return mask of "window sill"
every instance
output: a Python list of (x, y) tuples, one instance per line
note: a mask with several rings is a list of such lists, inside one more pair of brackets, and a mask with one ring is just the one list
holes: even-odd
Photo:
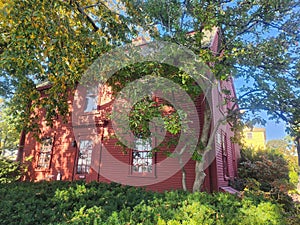
[(50, 172), (50, 168), (35, 168), (35, 172)]
[(100, 114), (100, 111), (97, 109), (90, 111), (83, 111), (83, 115), (82, 113), (83, 117), (85, 115), (91, 115)]
[(225, 181), (229, 181), (230, 179), (230, 177), (229, 176), (225, 176), (224, 179)]
[(82, 174), (84, 173), (80, 174), (76, 173), (76, 177), (80, 179), (85, 179), (87, 177), (88, 173), (86, 173)]
[(136, 173), (134, 172), (130, 174), (129, 173), (128, 177), (145, 178), (150, 178), (155, 179), (158, 177), (153, 173)]

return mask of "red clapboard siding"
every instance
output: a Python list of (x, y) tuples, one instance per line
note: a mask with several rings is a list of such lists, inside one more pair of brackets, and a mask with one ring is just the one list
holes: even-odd
[[(100, 103), (98, 104), (96, 112), (90, 113), (85, 113), (83, 107), (76, 109), (72, 108), (75, 101), (72, 94), (70, 94), (69, 103), (70, 108), (74, 115), (78, 116), (77, 120), (72, 120), (71, 114), (67, 119), (68, 123), (64, 123), (59, 115), (53, 122), (53, 127), (49, 128), (46, 124), (45, 119), (45, 108), (39, 111), (39, 125), (41, 129), (40, 138), (50, 137), (53, 138), (53, 143), (49, 168), (39, 169), (37, 167), (41, 146), (40, 142), (36, 140), (32, 133), (28, 133), (24, 141), (20, 145), (24, 146), (23, 159), (31, 157), (31, 161), (25, 162), (28, 166), (28, 171), (23, 179), (35, 181), (44, 180), (54, 180), (59, 178), (63, 180), (78, 180), (82, 179), (88, 182), (95, 180), (101, 182), (119, 182), (123, 184), (132, 184), (136, 186), (143, 186), (150, 190), (159, 191), (182, 189), (182, 171), (178, 167), (178, 163), (174, 159), (167, 169), (161, 166), (168, 158), (165, 152), (170, 152), (174, 151), (174, 147), (161, 147), (159, 151), (155, 153), (155, 160), (152, 174), (140, 175), (133, 174), (131, 170), (132, 154), (132, 149), (124, 149), (118, 145), (118, 140), (111, 135), (114, 131), (111, 123), (107, 115), (111, 112), (113, 100), (111, 89), (105, 86), (104, 91), (98, 94)], [(235, 144), (231, 143), (230, 138), (233, 134), (229, 124), (219, 126), (219, 132), (225, 135), (228, 174), (225, 177), (224, 170), (224, 163), (221, 144), (215, 139), (212, 147), (216, 157), (205, 171), (206, 175), (203, 186), (203, 190), (208, 192), (219, 191), (221, 187), (228, 186), (229, 180), (237, 176), (237, 159), (239, 156), (239, 147)], [(79, 148), (78, 143), (74, 145), (74, 140), (86, 139), (84, 138), (96, 140), (92, 154), (93, 160), (91, 164), (91, 168), (88, 174), (77, 174), (77, 165), (79, 154)], [(219, 91), (216, 84), (212, 91), (212, 103), (211, 108), (213, 119), (211, 126), (213, 127), (222, 116), (224, 108), (219, 107), (222, 95)], [(195, 104), (198, 115), (194, 119), (199, 119), (199, 135), (201, 135), (204, 118), (205, 102), (205, 96), (202, 94), (196, 98)], [(184, 166), (186, 174), (186, 181), (187, 189), (191, 191), (195, 177), (195, 161), (190, 159)], [(214, 54), (217, 54), (220, 44), (219, 31), (218, 29), (211, 42), (210, 48)], [(221, 87), (231, 91), (232, 95), (235, 96), (235, 92), (233, 86), (233, 82), (230, 78), (229, 80), (220, 82)], [(41, 92), (42, 98), (46, 96), (44, 91), (52, 85), (48, 85), (39, 89)], [(80, 89), (78, 93), (84, 95), (88, 90)], [(155, 98), (158, 104), (162, 103), (163, 99)], [(86, 128), (91, 124), (97, 124), (97, 126), (92, 128)], [(171, 135), (167, 133), (164, 142), (166, 142)], [(187, 103), (181, 103), (184, 107), (191, 108)], [(168, 113), (167, 110), (172, 110), (172, 107), (167, 107), (164, 113)], [(233, 103), (229, 103), (228, 107), (233, 106)], [(166, 176), (171, 173), (172, 175)]]

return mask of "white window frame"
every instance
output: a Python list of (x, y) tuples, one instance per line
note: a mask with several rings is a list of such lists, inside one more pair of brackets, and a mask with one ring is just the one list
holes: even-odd
[(99, 92), (99, 88), (97, 87), (91, 87), (91, 88), (87, 90), (85, 100), (86, 98), (84, 113), (92, 112), (96, 110), (97, 110), (98, 104)]
[(77, 174), (88, 174), (90, 171), (92, 157), (93, 145), (93, 141), (88, 139), (83, 139), (79, 141), (78, 152), (77, 162), (76, 171)]
[(37, 169), (49, 169), (50, 167), (52, 155), (53, 143), (53, 137), (44, 137), (46, 138), (42, 138), (41, 147), (39, 153), (37, 164)]
[(132, 155), (131, 153), (132, 158), (131, 163), (131, 174), (136, 175), (150, 175), (150, 176), (154, 174), (154, 166), (155, 154), (152, 150), (152, 138), (144, 138), (146, 139), (140, 138), (135, 138), (134, 143), (135, 143), (135, 147), (136, 148), (132, 149)]

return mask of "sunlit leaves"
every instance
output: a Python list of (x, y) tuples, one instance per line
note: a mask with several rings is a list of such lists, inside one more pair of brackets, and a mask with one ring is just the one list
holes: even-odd
[[(253, 106), (252, 111), (259, 108), (267, 109), (271, 114), (274, 110), (275, 103), (288, 101), (282, 97), (292, 100), (283, 104), (280, 110), (292, 109), (288, 121), (299, 124), (299, 112), (294, 108), (300, 93), (294, 89), (299, 87), (299, 1), (243, 1), (229, 1), (225, 0), (211, 1), (158, 1), (154, 0), (142, 1), (98, 1), (94, 0), (82, 1), (41, 1), (31, 0), (27, 1), (19, 0), (14, 1), (2, 0), (0, 4), (0, 49), (1, 59), (0, 63), (2, 80), (0, 92), (14, 98), (12, 102), (18, 114), (29, 117), (35, 112), (25, 110), (30, 101), (34, 101), (35, 106), (39, 105), (34, 89), (36, 83), (50, 81), (54, 86), (47, 92), (49, 99), (45, 102), (41, 101), (41, 106), (48, 105), (51, 109), (48, 113), (47, 118), (50, 122), (54, 115), (50, 112), (54, 112), (64, 115), (68, 114), (66, 108), (67, 90), (74, 87), (87, 67), (100, 55), (115, 46), (130, 42), (138, 33), (148, 35), (156, 39), (162, 39), (184, 45), (195, 52), (205, 62), (210, 66), (217, 79), (225, 80), (231, 75), (238, 75), (261, 90), (261, 94), (240, 101), (245, 107)], [(204, 43), (205, 31), (210, 30), (216, 26), (221, 28), (220, 48), (215, 52), (211, 52), (208, 46)], [(180, 72), (173, 76), (172, 71), (168, 74), (188, 91), (194, 87), (184, 74)], [(120, 70), (116, 79), (124, 85), (129, 80), (126, 71)], [(290, 87), (286, 95), (281, 95), (282, 86)], [(159, 66), (149, 73), (165, 73)], [(269, 104), (252, 104), (252, 102), (261, 103), (268, 97)], [(57, 99), (61, 99), (66, 104), (57, 104)], [(142, 73), (146, 74), (151, 70), (146, 67)], [(196, 31), (193, 35), (186, 33)], [(278, 98), (273, 100), (276, 93)], [(273, 116), (277, 117), (277, 111)], [(140, 66), (136, 65), (135, 70)]]
[[(20, 127), (33, 127), (37, 117), (35, 108), (42, 108), (47, 106), (46, 119), (50, 125), (57, 114), (65, 116), (68, 114), (69, 110), (67, 102), (71, 90), (75, 87), (81, 76), (91, 63), (101, 54), (111, 49), (114, 45), (118, 45), (127, 41), (130, 31), (126, 23), (124, 17), (120, 19), (118, 15), (110, 10), (105, 4), (94, 7), (90, 7), (88, 13), (93, 13), (93, 18), (97, 19), (102, 22), (95, 22), (99, 28), (97, 32), (93, 31), (91, 24), (87, 17), (78, 10), (79, 7), (85, 7), (95, 2), (83, 1), (77, 4), (72, 1), (26, 1), (18, 0), (9, 6), (0, 28), (2, 32), (0, 41), (1, 47), (1, 74), (11, 88), (10, 92), (6, 92), (12, 97), (11, 102), (15, 116), (19, 117), (20, 121)], [(42, 100), (36, 92), (36, 83), (49, 82), (53, 85), (46, 93), (48, 97)]]

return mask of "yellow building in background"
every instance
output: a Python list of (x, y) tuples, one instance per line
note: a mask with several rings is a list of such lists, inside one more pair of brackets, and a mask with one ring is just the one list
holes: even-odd
[(245, 128), (243, 131), (243, 142), (245, 146), (250, 147), (257, 149), (261, 148), (264, 149), (266, 145), (266, 129), (264, 128)]

